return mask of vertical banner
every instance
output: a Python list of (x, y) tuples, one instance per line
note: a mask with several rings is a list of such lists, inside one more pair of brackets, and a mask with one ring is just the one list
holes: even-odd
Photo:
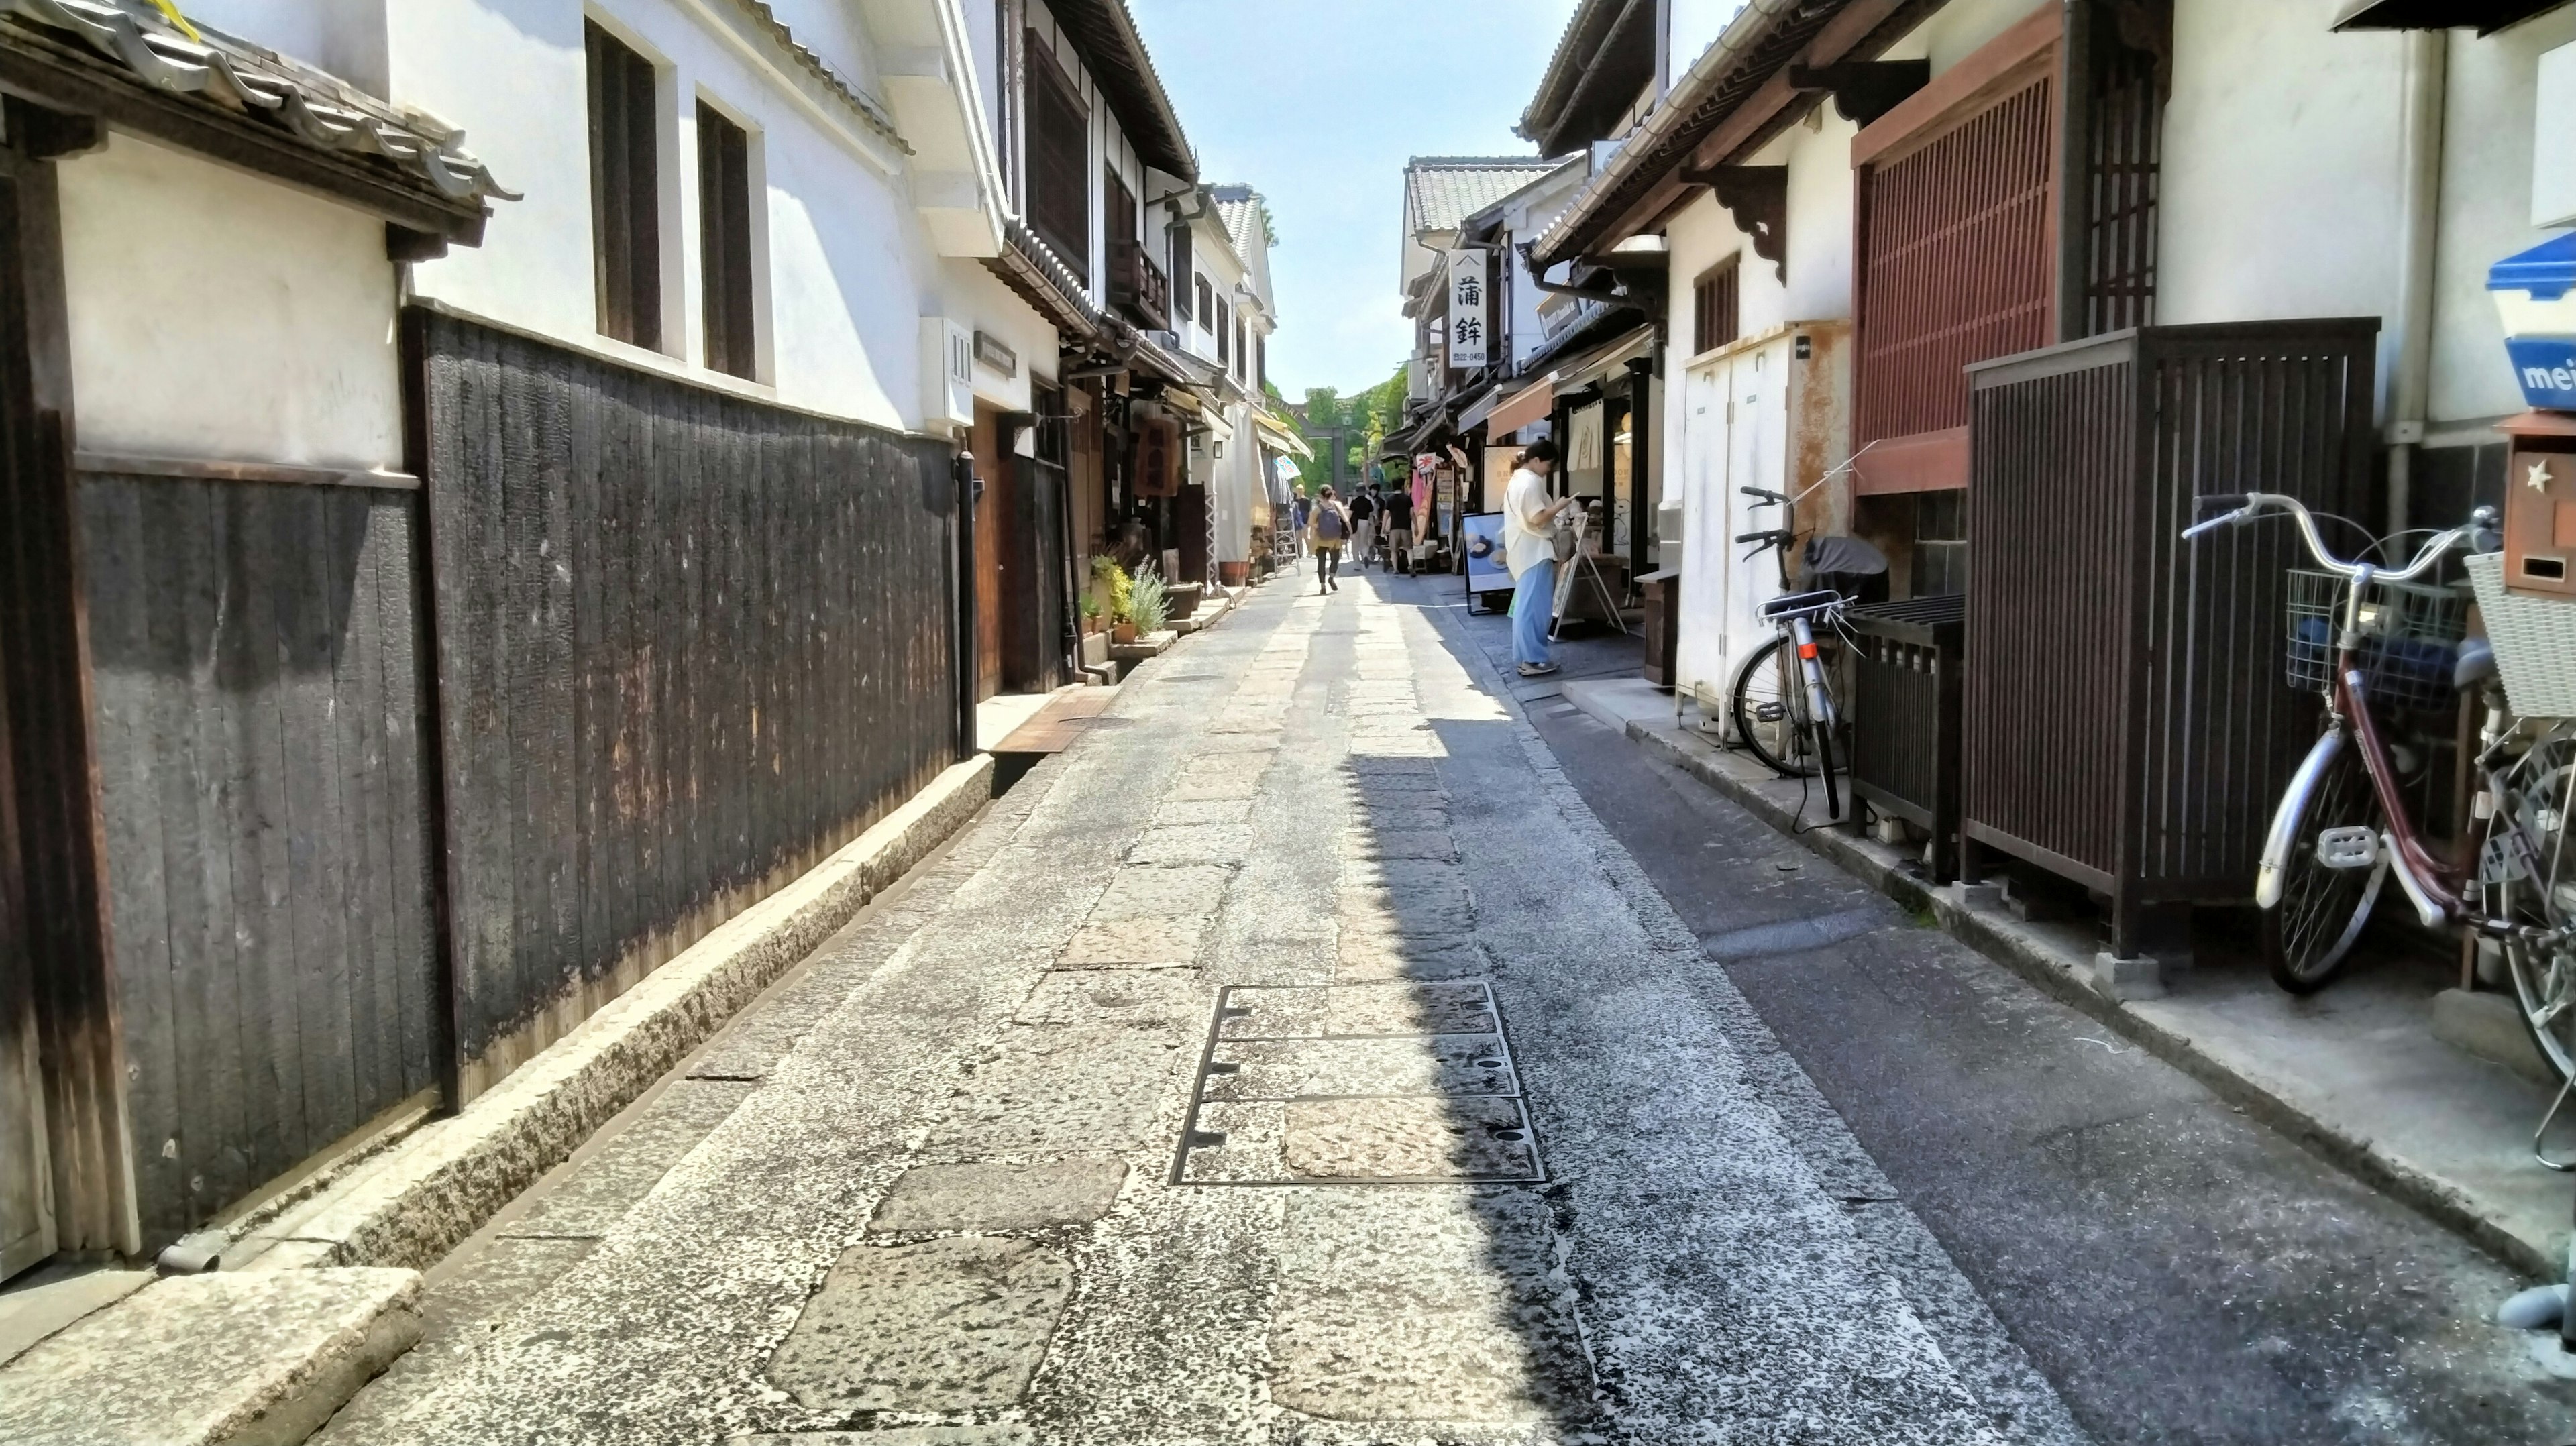
[(1488, 364), (1487, 285), (1487, 253), (1482, 250), (1453, 250), (1449, 252), (1449, 294), (1447, 307), (1449, 352), (1448, 363), (1452, 368), (1469, 369), (1482, 367)]

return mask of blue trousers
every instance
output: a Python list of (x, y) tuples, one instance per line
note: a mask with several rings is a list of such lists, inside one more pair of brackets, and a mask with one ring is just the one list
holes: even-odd
[(1532, 564), (1517, 578), (1509, 614), (1513, 620), (1513, 656), (1516, 663), (1546, 664), (1550, 661), (1548, 635), (1551, 625), (1558, 566), (1552, 558)]

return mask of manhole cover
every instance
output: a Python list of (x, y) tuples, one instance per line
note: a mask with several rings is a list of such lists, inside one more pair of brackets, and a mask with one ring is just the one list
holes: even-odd
[(1534, 1182), (1545, 1179), (1519, 1080), (1489, 985), (1480, 980), (1398, 981), (1327, 986), (1233, 986), (1221, 992), (1171, 1178), (1175, 1184), (1240, 1185)]

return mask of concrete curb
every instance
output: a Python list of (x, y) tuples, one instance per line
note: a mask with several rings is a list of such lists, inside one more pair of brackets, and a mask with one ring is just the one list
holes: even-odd
[(259, 1271), (308, 1266), (392, 1266), (421, 1269), (441, 1258), (669, 1071), (777, 978), (810, 954), (879, 893), (946, 841), (993, 797), (993, 759), (980, 755), (946, 770), (919, 794), (803, 876), (724, 923), (451, 1118), (433, 1121), (359, 1171), (252, 1234), (249, 1244), (265, 1248), (246, 1268)]
[(2143, 1015), (2096, 984), (2090, 956), (2078, 957), (2000, 907), (1970, 907), (1905, 872), (1901, 855), (1833, 827), (1796, 826), (1793, 812), (1644, 720), (1603, 718), (1652, 752), (1918, 915), (1928, 914), (1940, 928), (2070, 1006), (2102, 1022), (2272, 1128), (2361, 1180), (2418, 1210), (2511, 1266), (2539, 1279), (2558, 1279), (2566, 1267), (2557, 1242), (2515, 1228), (2466, 1192), (2352, 1129), (2320, 1117), (2268, 1080), (2209, 1055), (2188, 1036)]

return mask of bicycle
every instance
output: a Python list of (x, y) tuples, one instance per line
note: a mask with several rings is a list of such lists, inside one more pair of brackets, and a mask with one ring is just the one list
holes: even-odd
[[(1747, 561), (1768, 549), (1776, 552), (1782, 595), (1760, 605), (1757, 615), (1773, 624), (1779, 635), (1757, 648), (1738, 672), (1730, 692), (1730, 714), (1738, 740), (1764, 764), (1783, 777), (1822, 776), (1830, 817), (1840, 818), (1841, 807), (1833, 772), (1834, 738), (1843, 724), (1828, 676), (1840, 664), (1842, 612), (1851, 601), (1835, 588), (1793, 591), (1787, 552), (1798, 536), (1791, 529), (1770, 529), (1737, 535), (1735, 543), (1752, 546)], [(1784, 494), (1745, 486), (1739, 490), (1769, 506), (1788, 502)]]
[[(2392, 874), (2427, 929), (2458, 924), (2527, 952), (2535, 947), (2561, 961), (2559, 988), (2544, 1001), (2522, 992), (2526, 1023), (2539, 1038), (2576, 996), (2576, 960), (2566, 960), (2576, 902), (2542, 893), (2538, 920), (2516, 920), (2517, 870), (2542, 857), (2544, 840), (2565, 825), (2524, 794), (2528, 728), (2508, 713), (2491, 650), (2480, 641), (2462, 645), (2466, 601), (2416, 584), (2463, 542), (2491, 550), (2495, 510), (2478, 508), (2469, 524), (2434, 535), (2402, 569), (2338, 558), (2327, 548), (2309, 511), (2293, 497), (2250, 492), (2197, 499), (2234, 510), (2183, 530), (2185, 540), (2274, 513), (2290, 517), (2322, 575), (2293, 572), (2287, 676), (2292, 686), (2325, 694), (2323, 732), (2284, 790), (2266, 838), (2255, 885), (2267, 962), (2281, 987), (2301, 995), (2323, 987), (2343, 965)], [(2475, 765), (2481, 786), (2472, 809), (2473, 863), (2443, 863), (2429, 849), (2405, 801), (2371, 701), (2422, 705), (2471, 688), (2478, 689), (2486, 711)], [(2552, 1061), (2567, 1079), (2573, 1057), (2562, 1048)], [(2323, 582), (2331, 607), (2302, 577)]]

